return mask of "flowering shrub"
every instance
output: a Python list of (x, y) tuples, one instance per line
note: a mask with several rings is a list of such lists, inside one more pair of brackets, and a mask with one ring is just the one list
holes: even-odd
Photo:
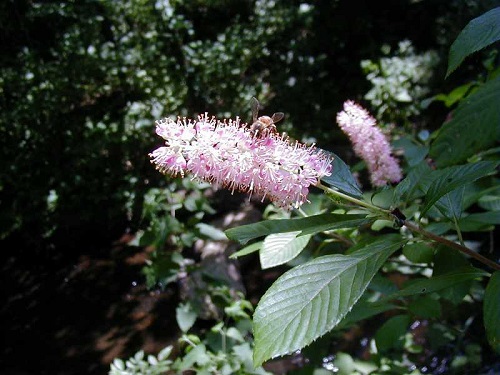
[[(407, 347), (405, 357), (388, 366), (380, 355), (378, 366), (381, 373), (403, 373), (414, 370), (418, 355), (427, 355), (422, 347), (414, 343), (406, 344), (409, 331), (420, 318), (429, 321), (445, 313), (440, 304), (483, 304), (482, 318), (485, 334), (493, 352), (500, 352), (498, 321), (500, 314), (500, 264), (488, 254), (481, 254), (483, 243), (463, 239), (467, 231), (491, 230), (500, 223), (497, 203), (499, 195), (497, 169), (500, 162), (495, 147), (500, 135), (500, 112), (495, 101), (500, 91), (499, 71), (457, 106), (452, 121), (447, 123), (421, 148), (432, 161), (421, 158), (417, 164), (408, 164), (403, 180), (395, 187), (388, 186), (372, 195), (362, 193), (348, 167), (337, 156), (332, 160), (322, 151), (317, 151), (298, 144), (292, 145), (284, 138), (274, 135), (258, 138), (237, 121), (221, 122), (201, 116), (198, 122), (184, 120), (159, 122), (157, 132), (166, 139), (167, 144), (150, 155), (160, 171), (176, 175), (188, 172), (194, 176), (229, 188), (262, 194), (284, 208), (297, 207), (306, 202), (309, 185), (318, 186), (332, 202), (325, 206), (302, 207), (295, 218), (260, 222), (226, 230), (227, 236), (243, 244), (265, 236), (264, 242), (250, 244), (234, 256), (259, 251), (263, 267), (281, 265), (293, 260), (297, 265), (278, 278), (260, 300), (253, 317), (253, 332), (255, 339), (253, 362), (256, 367), (269, 359), (298, 351), (334, 329), (347, 326), (389, 310), (395, 314), (382, 325), (374, 336), (371, 354), (378, 354)], [(337, 118), (340, 126), (351, 137), (356, 152), (367, 161), (373, 185), (380, 186), (400, 180), (404, 175), (390, 152), (389, 144), (374, 126), (375, 121), (364, 109), (348, 101)], [(458, 53), (466, 56), (479, 49), (469, 42), (474, 39), (481, 48), (500, 39), (499, 7), (485, 14), (456, 40), (459, 45), (451, 55)], [(412, 277), (406, 283), (396, 284), (387, 278), (381, 283), (379, 275), (398, 269), (402, 263)], [(323, 238), (323, 244), (317, 249), (324, 254), (318, 257), (306, 255), (297, 262), (297, 257), (306, 253), (307, 245), (313, 237)], [(364, 371), (361, 364), (352, 363), (342, 369), (346, 373), (372, 373), (377, 367)], [(477, 348), (465, 347), (470, 354), (470, 366), (477, 365)], [(463, 370), (464, 362), (456, 361), (451, 367)], [(431, 327), (434, 335), (440, 329), (437, 323)], [(332, 249), (327, 246), (332, 240), (339, 244)], [(482, 36), (493, 29), (487, 41)], [(448, 340), (463, 341), (455, 336)]]

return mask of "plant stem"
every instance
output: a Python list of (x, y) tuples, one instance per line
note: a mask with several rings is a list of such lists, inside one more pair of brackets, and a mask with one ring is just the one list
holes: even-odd
[(410, 231), (418, 233), (437, 242), (459, 251), (466, 254), (484, 264), (496, 270), (500, 270), (500, 264), (496, 263), (489, 259), (484, 257), (468, 248), (459, 244), (436, 235), (423, 229), (417, 225), (405, 219), (403, 223)]
[(336, 196), (340, 198), (351, 202), (356, 204), (356, 205), (364, 207), (369, 209), (369, 210), (381, 213), (387, 216), (390, 214), (390, 211), (376, 206), (369, 203), (342, 193), (339, 191), (330, 188), (320, 183), (319, 182), (316, 186), (324, 191), (331, 196)]
[[(319, 183), (316, 186), (324, 191), (329, 196), (335, 196), (353, 203), (359, 206), (367, 208), (373, 212), (377, 212), (389, 219), (396, 219), (400, 225), (406, 226), (410, 231), (418, 233), (425, 237), (426, 237), (463, 253), (496, 270), (500, 270), (500, 264), (497, 263), (485, 257), (462, 245), (436, 235), (423, 229), (418, 225), (407, 220), (403, 217), (396, 216), (393, 211), (386, 210), (366, 202), (342, 193)], [(460, 230), (458, 232), (460, 241), (463, 243)]]

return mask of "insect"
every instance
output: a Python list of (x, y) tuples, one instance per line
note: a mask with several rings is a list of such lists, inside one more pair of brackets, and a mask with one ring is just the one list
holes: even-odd
[(276, 123), (283, 119), (285, 113), (281, 112), (277, 112), (272, 115), (272, 117), (266, 116), (258, 116), (258, 113), (260, 105), (258, 100), (253, 96), (251, 100), (252, 120), (252, 124), (250, 127), (250, 131), (253, 136), (260, 138), (266, 136), (270, 134), (277, 133), (277, 131), (275, 123)]

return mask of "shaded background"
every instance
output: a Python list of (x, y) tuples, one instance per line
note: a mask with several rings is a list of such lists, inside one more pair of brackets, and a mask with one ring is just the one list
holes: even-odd
[[(441, 58), (431, 87), (432, 93), (447, 91), (474, 74), (469, 68), (460, 69), (448, 82), (443, 81), (448, 47), (468, 21), (493, 7), (499, 1), (385, 1), (382, 8), (378, 2), (366, 0), (300, 2), (296, 1), (43, 1), (9, 0), (0, 3), (0, 143), (0, 187), (1, 289), (3, 305), (0, 309), (1, 348), (0, 369), (33, 374), (103, 374), (112, 358), (129, 355), (141, 347), (154, 352), (171, 341), (177, 333), (173, 308), (178, 298), (173, 290), (147, 292), (140, 270), (147, 255), (144, 249), (123, 246), (128, 236), (141, 229), (144, 195), (149, 188), (168, 183), (150, 164), (147, 154), (160, 143), (154, 134), (154, 120), (164, 116), (193, 116), (206, 111), (217, 116), (250, 118), (249, 98), (258, 97), (265, 113), (286, 112), (283, 126), (292, 136), (318, 139), (318, 146), (341, 153), (347, 142), (334, 127), (334, 118), (345, 99), (361, 100), (370, 87), (360, 67), (360, 60), (379, 58), (383, 43), (395, 48), (401, 40), (410, 39), (417, 51), (436, 50)], [(438, 127), (447, 113), (443, 108), (435, 107), (426, 126)]]

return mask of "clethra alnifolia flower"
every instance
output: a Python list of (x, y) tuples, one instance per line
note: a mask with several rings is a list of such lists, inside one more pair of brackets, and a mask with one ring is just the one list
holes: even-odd
[(217, 186), (226, 187), (233, 191), (237, 190), (266, 197), (282, 208), (288, 209), (302, 205), (306, 201), (310, 185), (316, 185), (321, 178), (331, 174), (331, 157), (312, 146), (308, 147), (297, 142), (291, 143), (286, 137), (273, 133), (258, 137), (252, 134), (247, 124), (241, 123), (239, 118), (221, 121), (204, 113), (195, 120), (178, 118), (177, 121), (167, 118), (156, 122), (156, 133), (165, 140), (165, 146), (157, 149), (150, 153), (151, 161), (160, 172), (174, 176), (189, 174), (194, 178), (210, 182)]
[(389, 182), (399, 182), (402, 178), (402, 172), (396, 159), (391, 154), (391, 148), (388, 141), (382, 132), (376, 125), (376, 121), (364, 108), (352, 101), (346, 101), (344, 104), (344, 110), (337, 114), (337, 122), (342, 131), (347, 134), (353, 144), (354, 152), (366, 162), (370, 176), (371, 183), (375, 186), (380, 187), (385, 185)]

